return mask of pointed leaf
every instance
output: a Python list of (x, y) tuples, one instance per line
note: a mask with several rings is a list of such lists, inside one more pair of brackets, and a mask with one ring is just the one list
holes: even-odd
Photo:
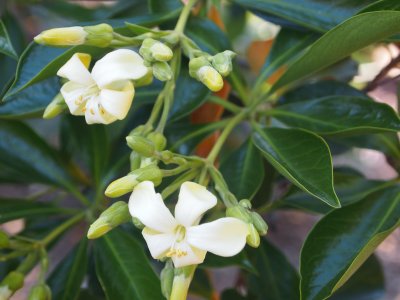
[(330, 152), (328, 146), (322, 138), (312, 133), (298, 129), (268, 128), (264, 129), (256, 128), (256, 132), (253, 137), (254, 143), (262, 152), (270, 163), (281, 173), (300, 188), (333, 207), (340, 207), (340, 203), (335, 193), (333, 186), (332, 162)]
[(2, 53), (15, 59), (19, 58), (15, 50), (14, 49), (9, 37), (6, 27), (2, 20), (0, 18), (0, 53)]

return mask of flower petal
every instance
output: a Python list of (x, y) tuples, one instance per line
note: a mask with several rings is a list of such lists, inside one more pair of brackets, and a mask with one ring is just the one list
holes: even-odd
[(116, 119), (115, 117), (111, 115), (103, 109), (101, 105), (98, 97), (93, 96), (93, 97), (88, 100), (86, 104), (85, 118), (87, 123), (90, 124), (94, 124), (98, 123), (105, 124), (109, 124), (115, 121)]
[(175, 217), (179, 223), (187, 227), (198, 224), (202, 215), (208, 210), (216, 205), (217, 202), (217, 198), (203, 186), (193, 182), (184, 182), (181, 187), (177, 203), (175, 209)]
[(135, 52), (131, 50), (125, 49), (118, 49), (107, 54), (103, 58), (96, 62), (92, 70), (92, 76), (95, 81), (100, 88), (103, 88), (112, 83), (117, 81), (124, 80), (135, 80), (140, 78), (147, 74), (148, 68), (144, 64), (143, 59)]
[(186, 229), (186, 235), (187, 241), (190, 245), (213, 253), (217, 255), (226, 257), (235, 255), (242, 250), (246, 243), (246, 237), (248, 233), (248, 225), (239, 219), (227, 217), (228, 218), (221, 218), (212, 222), (190, 227)]
[(60, 91), (72, 115), (84, 115), (84, 110), (86, 103), (84, 100), (83, 95), (86, 90), (86, 86), (81, 84), (70, 81), (68, 82), (67, 82), (62, 86)]
[(205, 258), (206, 254), (206, 251), (191, 246), (186, 242), (182, 242), (180, 243), (175, 245), (174, 247), (185, 253), (185, 255), (179, 256), (176, 255), (171, 257), (174, 264), (175, 268), (177, 268), (195, 264), (199, 264), (203, 262)]
[(149, 181), (145, 181), (138, 184), (134, 189), (129, 200), (129, 210), (132, 216), (138, 218), (143, 224), (151, 229), (164, 233), (169, 233), (173, 232), (177, 225), (175, 220), (163, 201), (160, 194), (156, 194), (153, 183)]
[(90, 73), (88, 70), (89, 64), (90, 66), (91, 57), (89, 54), (81, 53), (76, 53), (58, 70), (57, 75), (67, 79), (74, 82), (90, 86), (94, 84), (94, 82)]
[(102, 89), (100, 93), (100, 102), (102, 106), (107, 112), (115, 117), (120, 120), (124, 119), (128, 113), (134, 96), (134, 86), (130, 81), (126, 81), (126, 83), (121, 90)]
[(150, 229), (146, 227), (142, 230), (142, 234), (146, 242), (151, 254), (153, 258), (158, 259), (162, 258), (166, 255), (165, 254), (171, 247), (174, 243), (175, 239), (175, 235), (171, 232), (172, 233), (163, 233), (155, 232)]

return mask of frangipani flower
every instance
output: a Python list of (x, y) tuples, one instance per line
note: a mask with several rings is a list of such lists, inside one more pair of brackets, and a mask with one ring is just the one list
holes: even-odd
[(211, 222), (198, 225), (203, 214), (217, 204), (217, 198), (203, 186), (192, 182), (186, 182), (182, 184), (175, 210), (175, 218), (165, 205), (161, 196), (155, 192), (153, 183), (149, 181), (143, 181), (135, 187), (129, 201), (129, 210), (132, 216), (138, 218), (145, 226), (142, 232), (153, 258), (158, 259), (170, 256), (176, 268), (194, 264), (199, 264), (203, 262), (207, 251), (217, 255), (226, 257), (235, 255), (241, 251), (245, 245), (248, 232), (248, 225), (239, 219), (229, 217), (221, 218)]
[(143, 60), (136, 52), (126, 49), (120, 49), (109, 53), (95, 63), (91, 73), (88, 70), (91, 59), (90, 55), (82, 53), (76, 53), (58, 70), (57, 75), (70, 80), (62, 86), (61, 93), (72, 115), (85, 115), (86, 122), (89, 124), (98, 123), (108, 124), (117, 120), (121, 120), (125, 118), (131, 106), (134, 95), (134, 88), (133, 83), (129, 80), (136, 80), (146, 75), (149, 69), (143, 64)]

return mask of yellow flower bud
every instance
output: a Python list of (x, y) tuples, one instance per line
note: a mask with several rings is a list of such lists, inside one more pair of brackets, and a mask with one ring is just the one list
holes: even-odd
[(165, 137), (162, 133), (156, 132), (151, 132), (147, 137), (149, 140), (153, 142), (157, 151), (161, 151), (164, 150), (167, 144), (167, 141)]
[(72, 26), (74, 27), (53, 28), (55, 29), (46, 30), (41, 33), (34, 38), (34, 41), (39, 44), (55, 46), (66, 46), (79, 45), (84, 44), (86, 38), (88, 34), (82, 27), (78, 26)]
[(169, 64), (165, 62), (157, 61), (152, 64), (153, 73), (156, 78), (161, 81), (167, 81), (172, 79), (173, 77), (173, 73)]
[(260, 235), (266, 235), (268, 230), (268, 226), (266, 222), (264, 220), (259, 214), (255, 212), (251, 212), (251, 214), (252, 222)]
[(47, 285), (43, 284), (39, 284), (31, 288), (28, 298), (28, 300), (51, 300), (51, 291), (49, 287)]
[(67, 107), (67, 106), (63, 97), (61, 94), (62, 93), (60, 93), (55, 96), (55, 97), (46, 108), (43, 114), (43, 118), (46, 119), (51, 119), (57, 116), (64, 111)]
[(103, 23), (104, 24), (100, 24), (92, 26), (87, 26), (83, 27), (84, 30), (87, 34), (85, 41), (86, 46), (87, 45), (91, 45), (99, 47), (108, 47), (113, 39), (113, 29), (110, 25)]
[(132, 191), (133, 189), (139, 182), (137, 179), (138, 175), (136, 173), (132, 172), (131, 173), (112, 182), (107, 188), (105, 192), (105, 195), (112, 198), (120, 197), (121, 196)]
[(260, 242), (260, 238), (259, 234), (257, 230), (253, 224), (248, 224), (249, 232), (246, 238), (246, 241), (249, 246), (256, 248), (259, 246)]
[(216, 92), (222, 89), (223, 87), (223, 79), (221, 75), (212, 67), (208, 66), (203, 66), (198, 70), (197, 75), (198, 79), (211, 90), (211, 91)]
[(171, 49), (166, 45), (161, 42), (158, 41), (150, 38), (145, 38), (147, 39), (143, 40), (142, 45), (139, 50), (139, 52), (143, 57), (146, 61), (151, 62), (157, 61), (164, 62), (171, 60), (173, 56), (173, 53)]

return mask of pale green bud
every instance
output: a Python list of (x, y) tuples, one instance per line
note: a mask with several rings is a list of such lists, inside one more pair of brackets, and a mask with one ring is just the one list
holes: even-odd
[(4, 231), (0, 230), (0, 249), (6, 248), (8, 247), (10, 243), (8, 235)]
[(235, 205), (235, 206), (228, 207), (226, 210), (226, 215), (227, 217), (231, 217), (239, 219), (245, 222), (246, 223), (250, 223), (252, 222), (251, 215), (249, 211), (243, 207), (239, 205)]
[(153, 142), (146, 138), (139, 135), (134, 134), (126, 137), (126, 140), (128, 145), (132, 150), (145, 157), (150, 157), (154, 156), (155, 150), (155, 146)]
[(83, 27), (84, 30), (87, 34), (85, 41), (86, 46), (87, 45), (91, 45), (99, 47), (108, 47), (113, 39), (113, 29), (110, 25), (103, 23), (104, 24), (100, 24), (92, 26), (87, 26)]
[(239, 201), (239, 205), (247, 209), (251, 209), (252, 207), (251, 202), (247, 199), (243, 199)]
[(170, 299), (174, 277), (174, 269), (172, 264), (170, 260), (165, 265), (165, 266), (161, 272), (160, 276), (161, 284), (161, 288), (163, 296), (167, 299)]
[(254, 225), (250, 223), (248, 226), (249, 231), (247, 236), (246, 239), (247, 244), (252, 247), (256, 248), (259, 246), (260, 242), (260, 237), (258, 232)]
[(139, 50), (139, 52), (147, 62), (161, 61), (165, 62), (170, 60), (173, 56), (173, 53), (171, 49), (166, 45), (161, 42), (158, 41), (150, 38), (146, 38), (143, 42), (141, 47)]
[(153, 74), (158, 80), (163, 81), (167, 81), (172, 79), (173, 77), (173, 73), (171, 68), (168, 63), (159, 61), (152, 64)]
[(137, 80), (134, 81), (134, 86), (136, 87), (140, 87), (150, 85), (153, 81), (153, 73), (152, 68), (147, 68), (148, 70), (148, 72), (142, 77)]
[(139, 169), (135, 171), (138, 175), (137, 179), (141, 182), (146, 181), (151, 181), (153, 182), (155, 186), (157, 186), (162, 182), (163, 174), (162, 172), (157, 165), (153, 164), (149, 165), (144, 168)]
[(199, 69), (197, 73), (197, 77), (199, 81), (200, 81), (210, 89), (211, 91), (216, 92), (222, 89), (223, 87), (223, 79), (221, 75), (214, 68), (210, 66), (204, 66)]
[(63, 97), (61, 94), (62, 93), (60, 93), (55, 96), (55, 97), (46, 108), (43, 114), (43, 118), (46, 119), (51, 119), (57, 116), (64, 111), (67, 107), (67, 106)]
[(45, 284), (39, 284), (37, 285), (32, 287), (29, 294), (28, 299), (29, 300), (51, 300), (51, 291), (49, 287)]
[(42, 32), (34, 38), (34, 41), (39, 44), (55, 46), (67, 46), (80, 45), (85, 43), (86, 38), (88, 34), (83, 27), (77, 26), (69, 27), (57, 28), (46, 30)]
[(161, 156), (161, 160), (164, 162), (169, 162), (174, 158), (174, 154), (170, 151), (166, 150), (160, 153)]
[(17, 271), (13, 271), (9, 273), (8, 273), (6, 277), (2, 280), (0, 284), (0, 288), (2, 287), (6, 287), (13, 293), (23, 287), (25, 275), (22, 273)]
[(90, 225), (87, 236), (90, 239), (95, 239), (100, 237), (108, 232), (112, 229), (118, 226), (123, 223), (125, 223), (131, 220), (131, 216), (129, 212), (128, 204), (122, 201), (118, 201), (112, 205), (102, 213), (96, 221)]
[(148, 139), (153, 142), (157, 151), (161, 151), (164, 150), (167, 144), (167, 141), (165, 137), (162, 133), (157, 132), (153, 132), (148, 135), (147, 136)]
[(255, 212), (251, 212), (251, 216), (252, 222), (260, 235), (266, 235), (268, 230), (268, 226), (266, 222), (264, 220), (259, 214)]
[(199, 56), (201, 57), (193, 58), (189, 61), (189, 72), (190, 76), (198, 80), (200, 80), (198, 77), (198, 72), (200, 69), (201, 68), (205, 66), (211, 66), (211, 65), (207, 59), (207, 58), (203, 56)]
[(137, 153), (134, 151), (132, 151), (130, 155), (130, 167), (131, 171), (133, 171), (139, 168), (140, 168), (141, 162), (141, 156)]
[(213, 67), (224, 77), (229, 75), (229, 74), (232, 70), (232, 60), (235, 56), (237, 54), (229, 50), (225, 51), (217, 54), (210, 59)]

